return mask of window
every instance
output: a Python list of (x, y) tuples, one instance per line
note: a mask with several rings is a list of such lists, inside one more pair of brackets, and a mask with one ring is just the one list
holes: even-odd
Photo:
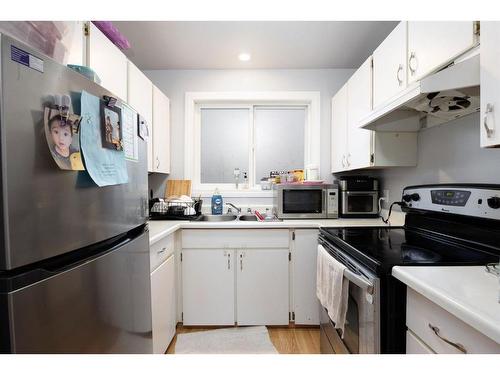
[[(288, 93), (253, 93), (254, 97), (249, 93), (187, 93), (186, 98), (186, 133), (185, 178), (192, 179), (194, 194), (212, 193), (215, 186), (227, 193), (231, 191), (244, 197), (249, 193), (268, 196), (271, 192), (262, 192), (259, 185), (261, 178), (268, 177), (271, 171), (285, 171), (304, 168), (308, 163), (319, 164), (319, 93)], [(236, 188), (235, 169), (239, 171), (239, 188), (237, 193)], [(249, 189), (243, 191), (244, 173), (248, 179)]]

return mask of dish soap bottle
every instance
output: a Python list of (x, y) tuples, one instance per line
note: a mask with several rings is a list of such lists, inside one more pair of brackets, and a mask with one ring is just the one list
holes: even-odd
[(212, 194), (211, 203), (211, 207), (212, 215), (221, 215), (223, 212), (223, 199), (219, 192), (218, 188), (216, 188), (213, 195)]

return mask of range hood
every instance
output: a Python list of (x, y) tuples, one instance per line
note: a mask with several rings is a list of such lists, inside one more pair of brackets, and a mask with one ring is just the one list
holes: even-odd
[(360, 121), (359, 126), (366, 129), (380, 131), (416, 132), (421, 129), (441, 124), (480, 111), (480, 80), (479, 55), (478, 51), (472, 56), (455, 62), (446, 68), (412, 84), (384, 107), (375, 109), (365, 118)]

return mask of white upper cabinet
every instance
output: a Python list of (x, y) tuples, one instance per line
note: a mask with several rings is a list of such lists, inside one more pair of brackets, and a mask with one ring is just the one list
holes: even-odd
[(454, 59), (474, 46), (477, 42), (477, 37), (475, 33), (473, 21), (456, 21), (452, 22), (448, 21), (408, 21), (408, 79), (409, 83), (417, 81), (429, 74), (441, 68)]
[(353, 75), (342, 89), (332, 98), (332, 141), (331, 145), (332, 161), (332, 173), (365, 168), (376, 168), (400, 166), (415, 166), (417, 158), (417, 133), (373, 132), (359, 127), (360, 120), (368, 115), (372, 108), (372, 66), (370, 57)]
[(101, 80), (101, 85), (122, 100), (127, 100), (127, 66), (128, 58), (94, 25), (90, 22), (88, 26), (87, 47), (87, 57), (86, 55), (87, 66), (94, 70)]
[(481, 147), (496, 147), (500, 146), (500, 117), (496, 114), (500, 109), (500, 66), (499, 62), (500, 56), (500, 22), (497, 21), (481, 22), (481, 40), (480, 63), (480, 82), (481, 120), (480, 133)]
[(153, 119), (152, 124), (153, 142), (153, 172), (169, 174), (170, 172), (170, 102), (167, 96), (160, 91), (157, 87), (153, 85)]
[(377, 107), (393, 97), (406, 88), (407, 84), (407, 21), (399, 23), (396, 27), (382, 43), (377, 48), (373, 53), (373, 108)]
[(370, 56), (352, 76), (348, 81), (347, 86), (347, 148), (346, 163), (348, 169), (357, 169), (371, 166), (372, 142), (372, 131), (359, 128), (358, 124), (361, 119), (369, 114), (372, 108), (372, 57)]
[(146, 121), (149, 130), (148, 147), (148, 172), (154, 172), (153, 139), (153, 84), (142, 71), (137, 68), (132, 62), (128, 61), (127, 75), (128, 77), (128, 104), (132, 106)]
[(347, 84), (342, 87), (332, 99), (332, 105), (331, 142), (331, 172), (334, 173), (347, 169), (346, 161), (347, 151)]

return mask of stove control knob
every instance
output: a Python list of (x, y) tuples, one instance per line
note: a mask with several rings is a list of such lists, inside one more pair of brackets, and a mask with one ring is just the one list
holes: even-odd
[(495, 209), (499, 209), (500, 207), (500, 197), (491, 197), (487, 199), (487, 203), (490, 208)]
[(415, 193), (411, 194), (411, 200), (415, 201), (419, 201), (420, 199), (420, 195), (418, 193)]
[(404, 194), (402, 198), (404, 200), (402, 201), (409, 202), (411, 201), (411, 195), (407, 194)]

